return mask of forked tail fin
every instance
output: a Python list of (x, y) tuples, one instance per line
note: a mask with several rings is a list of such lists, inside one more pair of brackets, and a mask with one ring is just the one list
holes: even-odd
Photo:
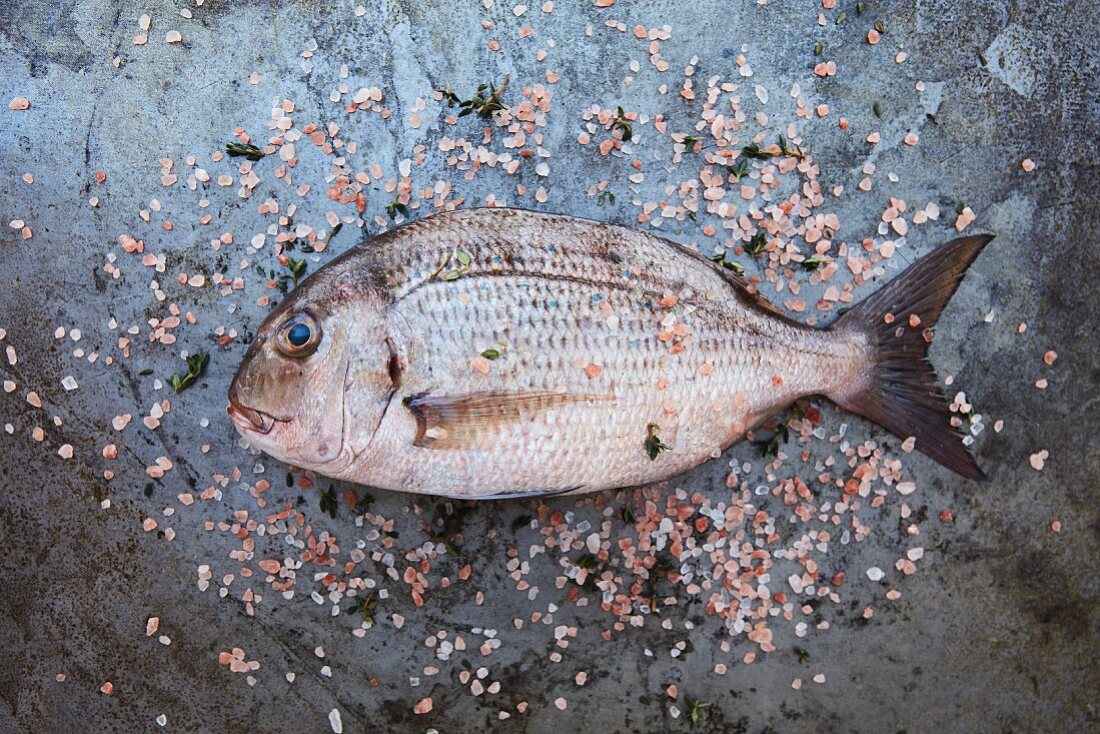
[(968, 267), (993, 237), (989, 234), (956, 239), (918, 261), (877, 292), (858, 304), (831, 328), (835, 331), (852, 331), (864, 334), (875, 351), (871, 373), (858, 390), (830, 396), (837, 404), (882, 426), (900, 438), (915, 437), (915, 448), (962, 476), (973, 479), (985, 479), (984, 475), (949, 422), (950, 412), (927, 354), (932, 332), (943, 309), (954, 293)]

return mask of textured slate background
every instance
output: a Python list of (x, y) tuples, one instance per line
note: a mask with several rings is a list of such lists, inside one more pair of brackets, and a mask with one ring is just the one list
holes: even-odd
[[(665, 684), (712, 704), (699, 731), (1083, 731), (1100, 724), (1100, 578), (1100, 456), (1095, 409), (1100, 363), (1095, 339), (1100, 111), (1100, 55), (1091, 32), (1100, 22), (1100, 7), (1087, 2), (864, 2), (864, 14), (818, 28), (816, 2), (620, 2), (608, 12), (583, 1), (515, 20), (507, 3), (366, 1), (363, 19), (343, 2), (64, 2), (15, 0), (0, 7), (0, 99), (31, 97), (30, 111), (0, 111), (0, 220), (25, 219), (36, 235), (25, 243), (7, 226), (0, 228), (0, 323), (19, 352), (17, 393), (0, 396), (0, 420), (19, 426), (14, 436), (0, 436), (0, 652), (0, 729), (7, 731), (146, 731), (163, 712), (172, 731), (324, 731), (328, 710), (339, 707), (348, 731), (552, 731), (572, 722), (599, 731), (687, 730), (687, 720), (670, 718)], [(596, 635), (608, 621), (596, 608), (571, 610), (564, 619), (582, 629), (562, 664), (548, 663), (552, 626), (510, 630), (511, 619), (532, 609), (503, 572), (510, 523), (536, 504), (480, 505), (468, 516), (462, 558), (473, 563), (490, 603), (478, 608), (461, 584), (417, 611), (401, 591), (385, 608), (409, 618), (400, 634), (388, 623), (355, 640), (346, 621), (327, 617), (302, 593), (290, 604), (271, 596), (251, 620), (237, 604), (195, 589), (195, 567), (210, 562), (223, 574), (229, 538), (200, 528), (251, 502), (232, 493), (179, 519), (172, 544), (141, 532), (140, 522), (193, 482), (234, 464), (252, 466), (223, 413), (225, 389), (245, 344), (219, 349), (197, 328), (176, 347), (214, 351), (204, 384), (186, 394), (155, 434), (132, 429), (109, 489), (98, 456), (116, 412), (140, 412), (162, 396), (137, 370), (149, 365), (160, 377), (180, 368), (172, 350), (138, 344), (126, 370), (81, 364), (51, 334), (57, 324), (84, 329), (86, 347), (110, 349), (105, 322), (138, 323), (160, 314), (143, 274), (108, 283), (100, 267), (122, 231), (135, 232), (174, 266), (207, 266), (209, 234), (194, 225), (194, 194), (159, 187), (157, 157), (209, 156), (240, 125), (262, 137), (273, 98), (294, 98), (303, 119), (338, 119), (389, 174), (417, 143), (432, 145), (439, 133), (432, 106), (420, 131), (404, 125), (416, 97), (448, 82), (461, 90), (508, 72), (520, 84), (553, 68), (561, 73), (546, 134), (551, 176), (524, 182), (549, 187), (548, 210), (630, 223), (637, 212), (622, 195), (615, 207), (597, 207), (583, 190), (612, 174), (575, 144), (581, 105), (623, 103), (655, 113), (669, 104), (648, 82), (621, 88), (627, 58), (647, 59), (637, 40), (601, 27), (606, 17), (674, 30), (661, 52), (677, 68), (699, 55), (699, 78), (732, 71), (732, 58), (748, 43), (756, 78), (777, 96), (798, 79), (809, 97), (833, 107), (829, 121), (806, 126), (826, 183), (854, 186), (866, 154), (859, 137), (835, 129), (837, 115), (870, 127), (872, 100), (882, 100), (884, 140), (918, 128), (922, 140), (914, 150), (883, 142), (877, 164), (900, 173), (896, 185), (876, 177), (879, 196), (844, 199), (841, 237), (854, 241), (873, 232), (887, 195), (941, 202), (947, 222), (955, 202), (966, 202), (979, 216), (972, 229), (999, 235), (967, 280), (940, 328), (933, 359), (1004, 433), (977, 442), (989, 484), (967, 484), (924, 459), (910, 459), (922, 487), (910, 504), (934, 513), (951, 506), (955, 524), (922, 523), (928, 557), (895, 604), (879, 603), (862, 577), (844, 606), (828, 612), (834, 628), (800, 641), (812, 660), (798, 661), (788, 632), (774, 655), (721, 677), (711, 674), (724, 633), (716, 621), (688, 611), (672, 633), (653, 623), (605, 643)], [(407, 678), (433, 659), (421, 641), (435, 630), (498, 627), (507, 644), (486, 663), (504, 686), (499, 696), (474, 698), (456, 682), (457, 665), (411, 689)], [(350, 86), (380, 85), (396, 115), (389, 124), (360, 115), (350, 122), (327, 99), (341, 63), (351, 66)], [(224, 322), (246, 332), (263, 314), (248, 295), (240, 309), (164, 278), (170, 298), (201, 315), (205, 327)], [(851, 568), (893, 567), (905, 529), (883, 521), (867, 542), (838, 551)], [(469, 183), (432, 162), (417, 176), (452, 179), (473, 204), (492, 192), (510, 198), (515, 181), (491, 171)], [(257, 232), (255, 204), (211, 196), (220, 231)], [(420, 531), (411, 497), (375, 492), (373, 510), (398, 519), (411, 546)], [(238, 644), (263, 663), (254, 689), (216, 664), (217, 652)], [(28, 431), (43, 419), (22, 398), (33, 388), (66, 424), (37, 445)], [(558, 44), (541, 66), (514, 31), (525, 19)], [(173, 232), (140, 223), (135, 214), (155, 195), (177, 214)], [(694, 489), (723, 486), (726, 456), (672, 484)], [(836, 79), (818, 80), (809, 73), (816, 39), (843, 70)], [(163, 453), (178, 465), (146, 498), (144, 466)], [(313, 523), (345, 539), (357, 533), (348, 515), (324, 518), (308, 496)], [(885, 20), (889, 32), (874, 55), (861, 40), (874, 17)], [(950, 236), (943, 224), (909, 237), (920, 253)], [(1046, 391), (1034, 389), (1043, 351), (1060, 354)], [(150, 43), (138, 49), (130, 43), (141, 12), (155, 16)], [(153, 613), (174, 642), (167, 649), (142, 634)], [(298, 216), (322, 227), (327, 201), (315, 195)], [(304, 155), (298, 178), (321, 181), (326, 165)], [(697, 649), (685, 662), (669, 658), (667, 648), (685, 638)], [(530, 713), (498, 723), (496, 711), (529, 700)], [(1052, 453), (1042, 474), (1028, 468), (1027, 456), (1042, 447)], [(313, 647), (322, 644), (335, 675), (320, 677)], [(298, 55), (316, 39), (313, 73), (304, 76)], [(412, 703), (431, 692), (436, 710), (414, 717)], [(58, 381), (72, 371), (82, 388), (66, 395)], [(685, 242), (704, 239), (686, 225), (668, 234)], [(77, 458), (63, 463), (53, 452), (68, 440)], [(940, 90), (919, 98), (911, 91), (918, 78)], [(390, 197), (371, 196), (368, 214), (380, 213)], [(169, 27), (183, 31), (183, 45), (164, 44)], [(857, 436), (881, 435), (871, 425), (853, 421)], [(754, 460), (754, 449), (742, 444), (728, 456)], [(283, 468), (264, 459), (279, 492)], [(864, 624), (858, 612), (874, 600), (877, 614)], [(552, 565), (533, 574), (552, 590)], [(583, 690), (571, 682), (578, 668), (590, 672)], [(891, 59), (898, 47), (911, 55), (901, 69)], [(652, 170), (647, 185), (656, 192), (666, 180)], [(1018, 170), (1024, 156), (1039, 165), (1031, 175)], [(570, 699), (564, 714), (550, 704), (560, 694)], [(503, 41), (500, 54), (484, 48), (489, 36)], [(825, 409), (830, 427), (850, 419)], [(109, 678), (117, 692), (109, 698), (97, 690)], [(576, 499), (548, 501), (554, 509), (572, 508)], [(503, 30), (482, 33), (484, 16)], [(352, 244), (347, 230), (332, 249)]]

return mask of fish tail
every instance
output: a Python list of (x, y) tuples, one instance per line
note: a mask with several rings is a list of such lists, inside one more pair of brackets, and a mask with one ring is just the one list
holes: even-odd
[(972, 479), (985, 479), (984, 474), (949, 423), (950, 413), (928, 354), (933, 328), (969, 266), (993, 236), (979, 235), (955, 239), (921, 259), (884, 287), (858, 304), (832, 327), (833, 331), (861, 334), (871, 350), (869, 374), (856, 385), (849, 385), (829, 397), (843, 408), (871, 420), (902, 439), (915, 438), (915, 448), (962, 476)]

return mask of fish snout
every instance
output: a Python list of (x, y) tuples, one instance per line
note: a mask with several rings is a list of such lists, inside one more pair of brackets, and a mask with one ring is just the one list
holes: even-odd
[(240, 402), (235, 383), (230, 389), (228, 395), (229, 403), (227, 407), (227, 413), (235, 425), (240, 429), (260, 434), (266, 434), (270, 432), (276, 420), (270, 415), (247, 406)]

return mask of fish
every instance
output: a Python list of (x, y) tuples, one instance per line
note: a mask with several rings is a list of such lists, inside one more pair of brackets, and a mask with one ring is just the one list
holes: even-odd
[(974, 481), (985, 476), (950, 422), (950, 413), (927, 353), (934, 326), (965, 272), (993, 236), (966, 236), (942, 245), (822, 329), (800, 324), (767, 301), (737, 274), (688, 247), (630, 227), (561, 215), (499, 207), (439, 212), (364, 240), (310, 275), (269, 313), (259, 328), (229, 388), (227, 415), (252, 446), (281, 461), (334, 478), (382, 489), (469, 499), (497, 499), (568, 494), (644, 485), (669, 479), (719, 455), (760, 423), (803, 397), (820, 396), (880, 426), (952, 471)]

